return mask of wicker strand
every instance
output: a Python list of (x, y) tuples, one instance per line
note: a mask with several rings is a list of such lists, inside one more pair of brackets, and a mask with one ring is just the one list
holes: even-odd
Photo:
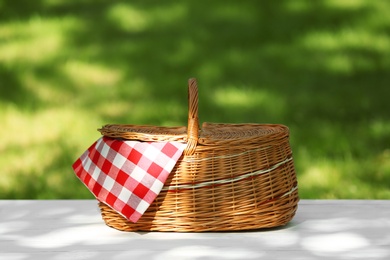
[(162, 190), (176, 191), (184, 189), (192, 189), (215, 186), (228, 183), (232, 183), (238, 181), (251, 177), (263, 174), (270, 172), (287, 163), (288, 162), (292, 161), (293, 159), (294, 158), (290, 157), (274, 165), (269, 168), (261, 170), (240, 175), (223, 179), (216, 180), (204, 182), (187, 184), (185, 183), (178, 185), (172, 185), (168, 187), (164, 187)]

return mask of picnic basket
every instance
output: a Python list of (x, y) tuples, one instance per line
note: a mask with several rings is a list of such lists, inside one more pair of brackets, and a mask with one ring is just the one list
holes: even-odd
[(170, 231), (183, 232), (228, 231), (268, 228), (285, 225), (292, 219), (295, 214), (299, 200), (296, 175), (289, 140), (289, 130), (285, 125), (271, 124), (226, 124), (204, 123), (200, 129), (198, 114), (198, 91), (196, 79), (190, 79), (188, 86), (188, 96), (189, 106), (187, 127), (165, 127), (109, 124), (98, 130), (106, 137), (143, 141), (179, 141), (187, 143), (183, 154), (170, 174), (161, 192), (139, 220), (135, 223), (129, 221), (105, 204), (99, 201), (102, 218), (108, 226), (123, 231)]

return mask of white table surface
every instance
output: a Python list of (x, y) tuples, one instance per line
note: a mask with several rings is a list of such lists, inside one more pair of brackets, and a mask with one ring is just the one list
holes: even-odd
[(390, 201), (380, 200), (301, 200), (295, 218), (285, 227), (268, 230), (260, 230), (240, 232), (187, 233), (137, 232), (123, 232), (107, 227), (102, 220), (95, 200), (0, 200), (0, 260), (45, 259), (61, 260), (66, 259), (76, 260), (81, 259), (105, 260), (114, 259), (267, 259), (365, 259), (390, 259)]

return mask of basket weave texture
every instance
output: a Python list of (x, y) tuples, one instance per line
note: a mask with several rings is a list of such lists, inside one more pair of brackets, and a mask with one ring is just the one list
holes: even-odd
[(189, 106), (188, 127), (167, 127), (124, 125), (106, 125), (99, 130), (104, 136), (129, 140), (150, 141), (180, 141), (188, 143), (186, 149), (174, 168), (160, 193), (137, 223), (132, 223), (103, 203), (99, 202), (102, 218), (108, 226), (123, 231), (169, 231), (184, 232), (227, 231), (244, 230), (275, 227), (287, 224), (295, 215), (299, 199), (296, 175), (289, 140), (289, 130), (286, 126), (274, 124), (223, 124), (205, 123), (199, 128), (198, 111), (198, 91), (196, 79), (189, 79)]

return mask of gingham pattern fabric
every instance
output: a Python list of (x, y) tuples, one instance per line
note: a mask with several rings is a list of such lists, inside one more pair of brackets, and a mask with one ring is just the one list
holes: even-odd
[(108, 205), (129, 220), (136, 223), (138, 220), (157, 196), (161, 190), (169, 174), (182, 154), (187, 144), (176, 142), (146, 142), (117, 140), (106, 137), (101, 137), (73, 164), (73, 168), (77, 176), (95, 196), (98, 200)]

